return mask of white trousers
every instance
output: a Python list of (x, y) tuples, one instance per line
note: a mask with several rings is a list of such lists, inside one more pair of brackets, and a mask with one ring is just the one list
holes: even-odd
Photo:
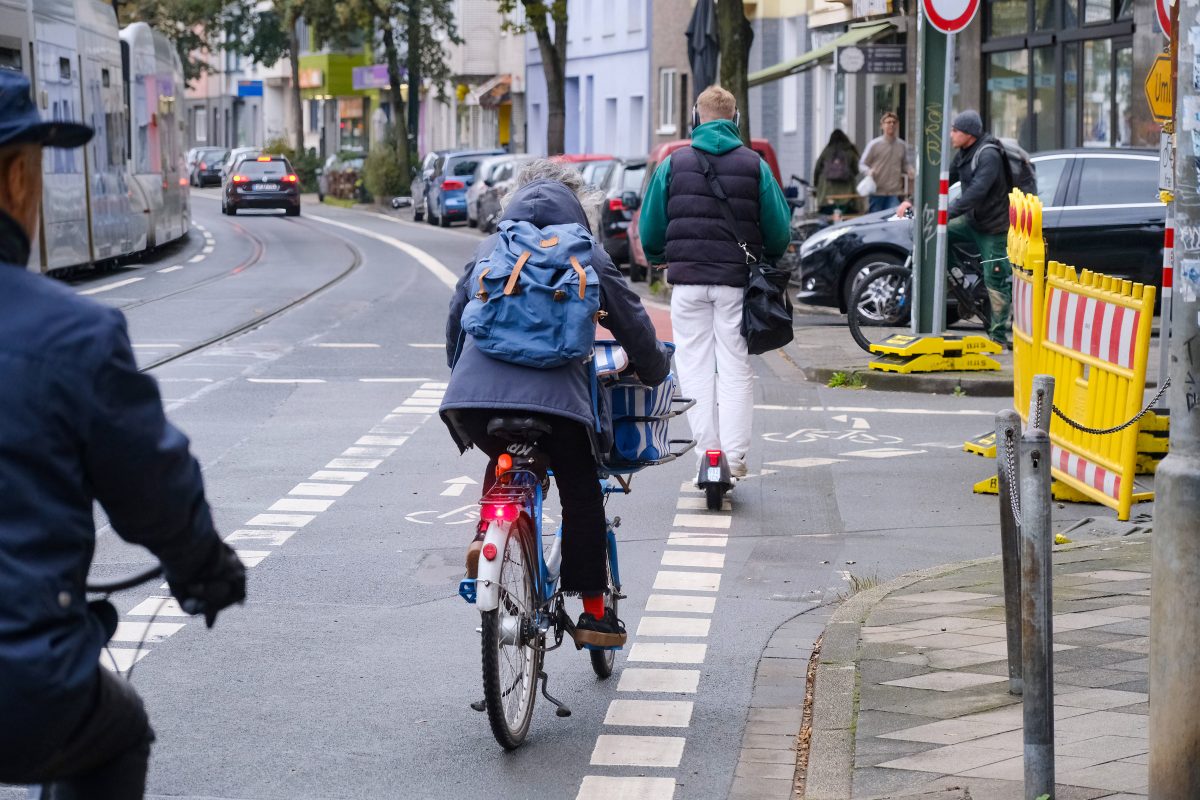
[(696, 399), (696, 403), (687, 413), (699, 456), (707, 449), (723, 449), (731, 465), (744, 464), (751, 437), (753, 402), (753, 379), (746, 343), (740, 331), (744, 291), (741, 287), (681, 284), (672, 286), (671, 305), (671, 320), (676, 347), (675, 362), (683, 396)]

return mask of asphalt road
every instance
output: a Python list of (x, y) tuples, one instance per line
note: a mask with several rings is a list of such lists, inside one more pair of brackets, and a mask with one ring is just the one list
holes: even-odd
[[(220, 529), (251, 563), (248, 604), (223, 614), (213, 630), (152, 598), (167, 596), (161, 586), (133, 590), (116, 598), (124, 625), (112, 647), (119, 666), (137, 662), (132, 681), (146, 701), (158, 737), (148, 782), (151, 797), (263, 800), (314, 798), (576, 798), (587, 776), (673, 777), (675, 798), (724, 798), (733, 778), (758, 657), (775, 627), (846, 592), (851, 579), (885, 579), (913, 569), (999, 551), (994, 499), (969, 494), (961, 441), (991, 426), (999, 401), (831, 389), (806, 382), (779, 353), (759, 357), (752, 476), (734, 490), (732, 514), (719, 521), (728, 544), (708, 558), (688, 557), (714, 548), (666, 546), (671, 532), (696, 526), (691, 457), (637, 475), (631, 496), (612, 498), (609, 508), (625, 520), (619, 532), (626, 601), (621, 608), (634, 645), (618, 656), (617, 676), (598, 683), (584, 655), (566, 647), (547, 656), (550, 689), (575, 712), (564, 720), (542, 699), (527, 746), (511, 754), (499, 750), (483, 716), (467, 706), (481, 696), (478, 613), (455, 594), (472, 531), (483, 458), (474, 452), (460, 457), (433, 410), (447, 375), (442, 336), (450, 285), (480, 237), (343, 209), (307, 206), (298, 220), (260, 213), (223, 218), (213, 191), (192, 193), (197, 229), (186, 242), (135, 268), (75, 282), (76, 290), (126, 310), (140, 361), (157, 377), (172, 419), (193, 439)], [(635, 693), (619, 688), (622, 671), (648, 668), (628, 660), (639, 644), (697, 644), (705, 644), (695, 693)], [(599, 736), (672, 736), (685, 740), (677, 768), (591, 763)], [(650, 594), (716, 598), (707, 637), (674, 624), (637, 633)], [(145, 552), (122, 543), (102, 519), (94, 576), (130, 574), (148, 562)], [(651, 589), (664, 571), (720, 578), (717, 591)], [(627, 703), (647, 698), (691, 705), (682, 719), (641, 718)], [(683, 655), (648, 666), (674, 669)]]

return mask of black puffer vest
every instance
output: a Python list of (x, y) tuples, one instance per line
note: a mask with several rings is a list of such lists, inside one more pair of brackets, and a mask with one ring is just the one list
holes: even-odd
[[(671, 154), (668, 192), (665, 254), (668, 266), (668, 283), (676, 284), (724, 285), (742, 287), (747, 284), (748, 270), (746, 257), (725, 220), (720, 201), (713, 194), (693, 147), (683, 147)], [(760, 156), (751, 149), (741, 146), (720, 155), (704, 152), (728, 198), (737, 226), (737, 235), (749, 245), (750, 252), (761, 259), (762, 247), (759, 201), (760, 183)]]

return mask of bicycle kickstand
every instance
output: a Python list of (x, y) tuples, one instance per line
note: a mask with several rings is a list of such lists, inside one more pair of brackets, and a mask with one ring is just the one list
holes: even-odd
[(563, 718), (571, 716), (571, 710), (564, 704), (549, 694), (547, 689), (548, 675), (543, 669), (539, 674), (542, 695), (550, 702), (556, 706), (556, 716)]

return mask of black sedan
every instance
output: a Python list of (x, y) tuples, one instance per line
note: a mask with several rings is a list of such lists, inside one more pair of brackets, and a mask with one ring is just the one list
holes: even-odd
[(235, 215), (241, 209), (283, 209), (288, 216), (298, 216), (300, 212), (300, 186), (298, 178), (285, 156), (263, 156), (240, 161), (232, 166), (222, 189), (222, 214)]
[[(647, 167), (646, 158), (620, 160), (609, 170), (600, 188), (604, 193), (601, 209), (599, 234), (603, 245), (613, 262), (619, 267), (630, 261), (628, 229), (633, 213), (640, 201), (639, 193)], [(643, 280), (645, 271), (630, 264), (630, 280)]]
[(222, 168), (230, 150), (223, 148), (197, 148), (196, 159), (191, 168), (190, 181), (191, 185), (201, 188), (210, 185), (220, 185), (222, 177)]
[[(1043, 226), (1050, 258), (1074, 266), (1151, 285), (1160, 285), (1165, 209), (1158, 196), (1158, 157), (1154, 152), (1128, 149), (1079, 149), (1039, 153), (1031, 157), (1037, 169), (1038, 194), (1044, 204)], [(845, 313), (849, 289), (867, 265), (879, 262), (903, 264), (912, 249), (912, 221), (895, 217), (893, 212), (878, 212), (831, 226), (811, 235), (801, 246), (798, 301), (810, 304), (837, 307)]]

